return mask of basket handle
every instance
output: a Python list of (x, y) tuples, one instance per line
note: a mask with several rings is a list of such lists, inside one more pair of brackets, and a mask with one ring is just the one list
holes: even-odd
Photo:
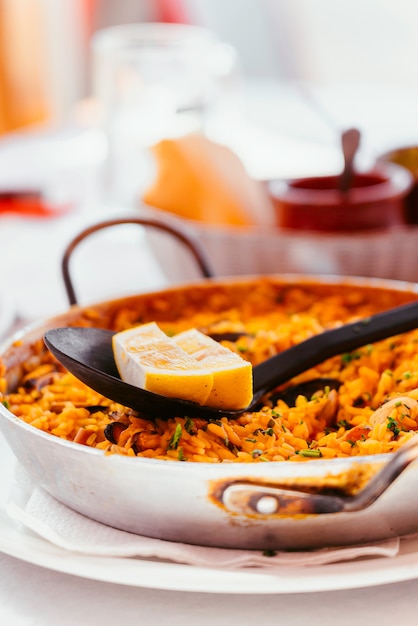
[(111, 227), (126, 224), (135, 224), (139, 226), (158, 229), (166, 232), (180, 241), (191, 253), (204, 278), (210, 278), (214, 276), (214, 273), (209, 262), (205, 251), (196, 236), (190, 231), (184, 229), (177, 225), (167, 223), (155, 218), (142, 217), (140, 218), (119, 218), (107, 220), (88, 227), (83, 230), (71, 240), (64, 252), (62, 259), (61, 267), (63, 279), (67, 295), (70, 305), (74, 305), (78, 304), (70, 271), (70, 261), (74, 251), (80, 243), (91, 235), (101, 230)]

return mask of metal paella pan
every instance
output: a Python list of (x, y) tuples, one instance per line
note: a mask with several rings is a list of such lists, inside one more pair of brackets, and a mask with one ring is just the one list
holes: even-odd
[[(172, 329), (205, 322), (207, 329), (239, 329), (265, 339), (271, 329), (261, 327), (258, 336), (254, 324), (280, 315), (281, 342), (285, 342), (284, 327), (294, 334), (291, 321), (312, 320), (315, 311), (318, 327), (303, 326), (305, 335), (357, 316), (361, 317), (418, 299), (418, 288), (411, 284), (372, 280), (290, 276), (274, 276), (214, 279), (201, 249), (187, 234), (170, 227), (172, 233), (188, 246), (204, 276), (201, 281), (153, 293), (141, 294), (86, 306), (78, 306), (70, 275), (70, 258), (79, 242), (98, 229), (129, 222), (168, 230), (164, 224), (144, 219), (107, 222), (85, 231), (70, 244), (63, 258), (63, 273), (71, 305), (67, 312), (22, 330), (1, 346), (0, 429), (20, 462), (43, 489), (77, 512), (111, 526), (146, 536), (201, 545), (262, 550), (279, 549), (293, 550), (362, 543), (417, 531), (418, 527), (418, 503), (414, 496), (418, 481), (418, 465), (413, 462), (417, 449), (414, 423), (415, 413), (405, 400), (404, 427), (396, 416), (397, 401), (382, 423), (372, 425), (381, 429), (383, 445), (368, 455), (369, 432), (356, 419), (363, 409), (372, 416), (378, 412), (366, 387), (351, 405), (352, 423), (339, 424), (339, 411), (344, 404), (340, 389), (347, 389), (350, 381), (340, 380), (341, 387), (335, 395), (326, 390), (315, 397), (296, 400), (296, 408), (285, 404), (267, 407), (262, 416), (268, 422), (244, 442), (219, 435), (219, 428), (228, 434), (234, 425), (196, 423), (186, 435), (185, 421), (162, 419), (148, 430), (158, 442), (154, 448), (137, 444), (123, 451), (113, 428), (98, 427), (95, 415), (103, 413), (107, 424), (140, 422), (143, 417), (100, 398), (87, 406), (83, 396), (76, 402), (62, 391), (50, 401), (65, 373), (48, 352), (43, 341), (46, 330), (66, 326), (89, 326), (115, 330), (152, 320)], [(310, 411), (314, 402), (316, 431), (305, 437), (300, 429), (271, 453), (266, 442), (289, 429), (284, 417)], [(61, 431), (65, 419), (72, 419), (81, 409), (85, 414), (91, 439)], [(384, 362), (374, 388), (388, 407), (392, 362)], [(392, 397), (409, 398), (415, 403), (413, 372), (405, 370), (399, 387), (392, 388)], [(208, 459), (191, 456), (190, 447), (200, 432), (210, 441), (217, 441)], [(376, 354), (368, 347), (367, 364), (360, 365), (362, 380), (375, 377)], [(361, 363), (359, 355), (344, 356), (344, 371)], [(26, 420), (23, 407), (34, 404), (38, 410), (36, 419)], [(335, 375), (337, 359), (319, 372)], [(414, 337), (399, 342), (400, 350), (405, 343), (413, 356)], [(346, 436), (342, 448), (323, 443)], [(239, 428), (247, 427), (255, 416), (244, 416)], [(250, 343), (246, 349), (257, 359), (260, 354)], [(56, 430), (44, 425), (53, 416)], [(165, 435), (166, 449), (160, 452)], [(303, 341), (303, 333), (293, 341)], [(172, 436), (177, 427), (177, 442)]]

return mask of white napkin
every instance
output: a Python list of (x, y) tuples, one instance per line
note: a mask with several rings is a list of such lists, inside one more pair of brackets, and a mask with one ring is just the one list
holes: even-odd
[(107, 526), (85, 517), (70, 509), (42, 490), (33, 485), (28, 476), (18, 469), (6, 511), (11, 519), (50, 542), (66, 550), (90, 555), (101, 556), (156, 558), (195, 566), (234, 569), (253, 567), (270, 569), (285, 566), (315, 566), (373, 556), (392, 557), (398, 555), (400, 540), (396, 538), (373, 544), (335, 548), (329, 548), (306, 552), (275, 552), (272, 556), (256, 551), (205, 547), (167, 541), (140, 536)]

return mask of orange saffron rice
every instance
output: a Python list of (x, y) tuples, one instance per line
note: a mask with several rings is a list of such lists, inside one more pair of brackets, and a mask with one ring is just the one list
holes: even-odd
[[(109, 400), (85, 386), (62, 368), (46, 350), (41, 339), (31, 347), (31, 356), (26, 360), (17, 385), (7, 390), (7, 363), (0, 364), (0, 400), (12, 413), (33, 426), (58, 437), (110, 453), (177, 461), (218, 463), (223, 462), (253, 463), (276, 461), (302, 462), (310, 459), (344, 457), (393, 452), (418, 431), (418, 329), (330, 359), (283, 385), (281, 391), (312, 379), (336, 379), (341, 384), (337, 390), (327, 383), (313, 393), (300, 393), (292, 402), (276, 391), (261, 410), (230, 420), (224, 418), (212, 421), (188, 418), (164, 419), (164, 414), (153, 420)], [(154, 318), (170, 336), (192, 326), (210, 333), (242, 332), (239, 340), (222, 342), (254, 365), (274, 354), (325, 330), (416, 298), (411, 294), (391, 294), (353, 287), (342, 289), (329, 288), (322, 292), (316, 287), (277, 286), (266, 281), (262, 289), (224, 295), (228, 292), (212, 290), (189, 306), (180, 302), (175, 306), (158, 297), (144, 313), (128, 303), (115, 310), (85, 310), (76, 324), (107, 327), (117, 331)]]

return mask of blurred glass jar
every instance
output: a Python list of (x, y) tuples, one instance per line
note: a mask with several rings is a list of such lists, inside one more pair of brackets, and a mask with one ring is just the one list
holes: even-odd
[(129, 205), (136, 204), (141, 190), (153, 177), (151, 157), (146, 149), (163, 139), (204, 130), (205, 121), (221, 96), (234, 82), (237, 76), (238, 60), (235, 50), (229, 45), (221, 41), (210, 31), (203, 28), (182, 24), (144, 23), (111, 27), (96, 33), (92, 40), (94, 94), (98, 102), (101, 121), (108, 143), (108, 156), (104, 172), (105, 192), (111, 201)]
[(418, 146), (406, 146), (404, 147), (396, 148), (381, 155), (377, 160), (378, 163), (394, 163), (407, 169), (411, 174), (413, 178), (413, 184), (405, 200), (406, 208), (406, 218), (407, 224), (418, 224)]

